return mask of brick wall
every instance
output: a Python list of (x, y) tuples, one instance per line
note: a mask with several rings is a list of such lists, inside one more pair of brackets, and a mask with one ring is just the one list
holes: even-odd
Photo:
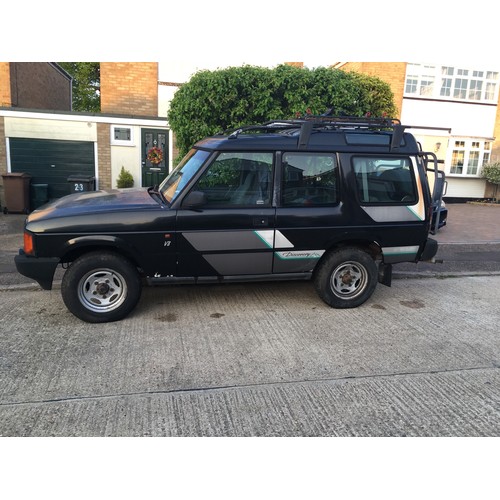
[(500, 162), (500, 95), (497, 105), (495, 124), (493, 135), (496, 139), (492, 145), (492, 152), (490, 162)]
[(9, 106), (21, 108), (54, 110), (69, 111), (72, 109), (71, 97), (71, 80), (50, 63), (42, 62), (25, 62), (21, 63), (9, 63), (10, 67), (10, 80), (11, 102)]
[(11, 100), (10, 77), (10, 63), (4, 62), (0, 62), (0, 106), (9, 107), (11, 106)]
[(127, 114), (143, 116), (158, 116), (158, 63), (113, 63), (109, 62), (100, 64), (101, 92), (101, 113)]
[(0, 206), (4, 206), (3, 180), (2, 175), (7, 173), (6, 153), (5, 136), (5, 130), (4, 117), (0, 115)]
[(393, 118), (399, 118), (401, 115), (406, 72), (406, 62), (349, 62), (336, 67), (345, 71), (352, 71), (378, 77), (383, 81), (389, 84), (394, 95), (394, 102), (398, 110), (398, 115)]
[(99, 189), (107, 189), (111, 188), (111, 157), (110, 134), (110, 125), (105, 123), (97, 123), (98, 158), (99, 184)]

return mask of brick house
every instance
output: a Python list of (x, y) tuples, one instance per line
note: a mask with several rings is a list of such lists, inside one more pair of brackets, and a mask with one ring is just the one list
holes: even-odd
[[(72, 173), (95, 178), (95, 188), (114, 188), (122, 166), (132, 173), (136, 187), (157, 184), (172, 167), (172, 162), (177, 155), (166, 117), (168, 102), (180, 84), (167, 81), (159, 81), (160, 63), (101, 63), (101, 112), (89, 114), (71, 111), (71, 77), (55, 63), (0, 63), (0, 176), (11, 172), (26, 172), (32, 175), (32, 182), (49, 185), (49, 198), (62, 196), (70, 191), (68, 178)], [(432, 151), (443, 161), (448, 180), (447, 199), (474, 199), (492, 196), (492, 186), (479, 176), (482, 163), (500, 160), (499, 72), (492, 69), (475, 69), (401, 62), (339, 62), (332, 66), (347, 71), (354, 71), (379, 77), (391, 86), (402, 123), (426, 128), (412, 130), (425, 150)], [(164, 151), (164, 161), (159, 165), (152, 165), (146, 158), (150, 146), (160, 146)], [(4, 206), (3, 179), (0, 177), (0, 205)], [(170, 79), (171, 68), (164, 67), (162, 80)], [(299, 66), (303, 63), (287, 63)]]
[[(101, 63), (101, 113), (84, 113), (71, 111), (71, 77), (56, 63), (0, 63), (0, 176), (15, 172), (25, 172), (32, 176), (31, 183), (48, 186), (48, 198), (56, 198), (72, 192), (68, 177), (76, 174), (88, 179), (95, 178), (95, 188), (114, 188), (122, 166), (131, 172), (134, 178), (134, 186), (152, 185), (161, 181), (171, 167), (174, 151), (169, 127), (166, 118), (158, 116), (158, 63)], [(158, 165), (152, 165), (147, 159), (147, 152), (151, 146), (157, 146), (164, 150), (164, 160)], [(4, 206), (3, 177), (0, 177), (0, 205)]]
[[(447, 176), (448, 184), (446, 199), (462, 200), (492, 197), (492, 186), (480, 177), (482, 164), (500, 160), (500, 103), (499, 99), (500, 71), (494, 67), (470, 67), (402, 62), (340, 62), (333, 65), (334, 68), (376, 76), (385, 81), (391, 86), (402, 124), (422, 126), (427, 128), (410, 130), (415, 134), (425, 150), (434, 152), (444, 163), (443, 168)], [(451, 129), (449, 132), (441, 129)]]

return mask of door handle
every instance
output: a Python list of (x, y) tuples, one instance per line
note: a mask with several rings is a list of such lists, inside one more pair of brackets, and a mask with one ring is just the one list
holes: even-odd
[(267, 227), (269, 224), (269, 218), (264, 216), (262, 217), (254, 217), (253, 220), (253, 226), (256, 227)]

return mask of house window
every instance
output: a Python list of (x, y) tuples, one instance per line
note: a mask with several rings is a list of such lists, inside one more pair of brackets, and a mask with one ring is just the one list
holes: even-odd
[(131, 130), (130, 128), (120, 127), (115, 127), (114, 130), (114, 140), (119, 140), (130, 141), (131, 139)]
[(408, 64), (407, 69), (405, 89), (405, 95), (426, 97), (436, 99), (452, 99), (477, 102), (496, 103), (498, 95), (499, 72), (476, 70), (446, 66), (433, 66), (417, 64)]
[(454, 175), (473, 176), (478, 177), (480, 172), (480, 168), (485, 164), (489, 162), (491, 150), (491, 142), (474, 139), (455, 139), (451, 150), (450, 165), (449, 173)]
[(111, 137), (111, 144), (115, 145), (134, 146), (133, 139), (133, 128), (128, 126), (115, 125), (111, 125), (111, 129), (110, 133)]
[(441, 83), (440, 96), (445, 97), (451, 97), (451, 91), (452, 83), (453, 67), (447, 67), (443, 66), (441, 69), (441, 77), (442, 75)]

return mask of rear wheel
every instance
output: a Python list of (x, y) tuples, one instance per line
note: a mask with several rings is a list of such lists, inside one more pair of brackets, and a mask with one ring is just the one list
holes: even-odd
[(116, 321), (122, 319), (134, 309), (141, 296), (141, 282), (136, 267), (129, 261), (120, 255), (109, 252), (91, 252), (75, 260), (63, 276), (61, 291), (64, 303), (73, 314), (84, 321), (95, 323)]
[(378, 272), (376, 263), (369, 254), (358, 248), (344, 248), (330, 253), (319, 265), (314, 278), (314, 282), (317, 293), (326, 303), (335, 308), (352, 308), (363, 304), (372, 294), (378, 282)]

